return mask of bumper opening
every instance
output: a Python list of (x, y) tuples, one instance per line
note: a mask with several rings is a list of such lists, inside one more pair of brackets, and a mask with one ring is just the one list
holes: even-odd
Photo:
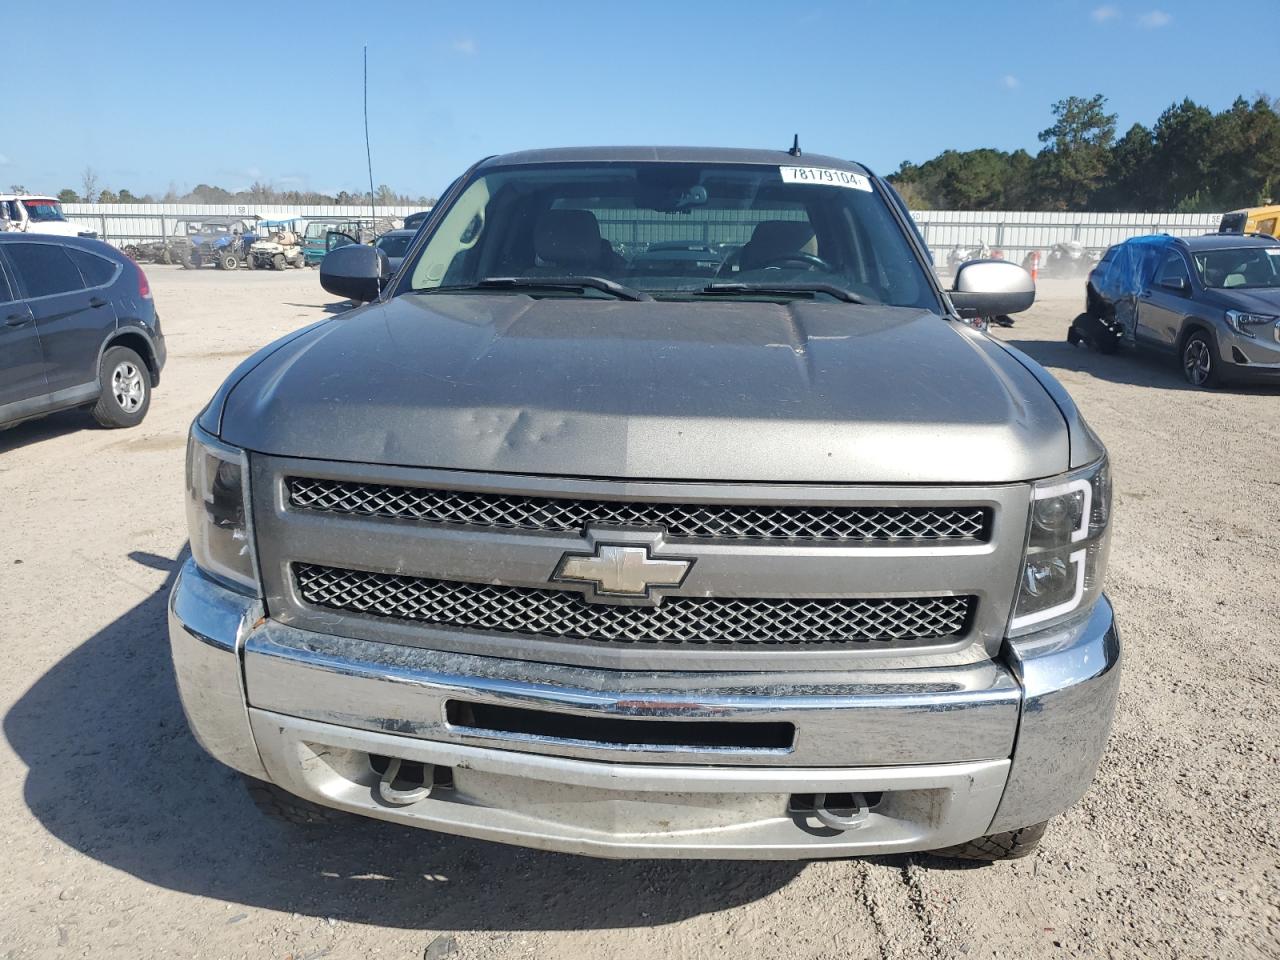
[[(401, 761), (399, 777), (409, 783), (431, 786), (436, 789), (445, 790), (453, 789), (454, 785), (453, 771), (451, 767), (427, 764), (411, 761)], [(370, 768), (379, 777), (385, 776), (391, 766), (393, 758), (378, 754), (370, 754), (368, 758)]]
[(698, 720), (671, 720), (642, 718), (593, 717), (450, 699), (446, 701), (446, 721), (460, 732), (532, 736), (541, 739), (612, 746), (659, 747), (690, 747), (712, 749), (791, 750), (795, 739), (795, 726), (786, 722), (729, 722)]
[[(818, 794), (791, 794), (788, 803), (788, 812), (794, 814), (814, 814), (818, 808)], [(838, 810), (851, 809), (858, 806), (853, 793), (830, 793), (825, 795), (825, 808)], [(868, 809), (873, 810), (880, 804), (884, 793), (876, 791), (859, 795)]]

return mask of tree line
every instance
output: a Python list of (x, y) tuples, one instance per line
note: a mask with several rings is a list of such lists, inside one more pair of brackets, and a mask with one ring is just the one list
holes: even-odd
[(380, 206), (403, 205), (432, 206), (436, 198), (403, 194), (384, 184), (371, 197), (369, 191), (357, 192), (341, 191), (333, 195), (313, 191), (279, 190), (266, 183), (255, 182), (245, 190), (231, 191), (219, 186), (202, 183), (182, 194), (173, 185), (159, 198), (149, 193), (137, 195), (126, 189), (113, 190), (100, 184), (98, 174), (90, 166), (82, 173), (80, 189), (64, 188), (56, 195), (62, 203), (182, 203), (205, 204), (286, 205), (359, 205), (373, 202)]
[(1037, 136), (1043, 147), (1034, 155), (1023, 149), (1008, 152), (992, 149), (948, 150), (922, 164), (904, 163), (889, 178), (912, 209), (1112, 211), (1141, 212), (1217, 212), (1280, 200), (1280, 102), (1260, 93), (1251, 101), (1240, 97), (1218, 114), (1188, 98), (1167, 108), (1150, 128), (1138, 122), (1117, 140), (1117, 115), (1106, 111), (1107, 98), (1100, 94), (1088, 98), (1073, 96), (1051, 105), (1054, 122)]
[[(988, 148), (964, 151), (948, 150), (921, 164), (904, 162), (889, 178), (912, 209), (1112, 211), (1141, 212), (1215, 212), (1280, 200), (1280, 101), (1259, 93), (1251, 101), (1239, 96), (1228, 108), (1217, 113), (1187, 98), (1168, 107), (1150, 128), (1138, 122), (1117, 138), (1117, 114), (1106, 112), (1107, 97), (1097, 94), (1090, 97), (1070, 96), (1051, 105), (1053, 123), (1037, 135), (1042, 147), (1034, 155), (1022, 148), (1011, 152)], [(203, 183), (182, 194), (172, 185), (158, 202), (306, 205), (371, 203), (369, 191), (343, 192), (332, 195), (311, 191), (281, 190), (257, 181), (245, 190), (234, 191)], [(85, 168), (79, 191), (66, 187), (57, 194), (62, 202), (140, 203), (157, 202), (156, 196), (102, 186), (93, 168)], [(379, 205), (432, 205), (435, 198), (402, 194), (382, 184), (371, 199)]]

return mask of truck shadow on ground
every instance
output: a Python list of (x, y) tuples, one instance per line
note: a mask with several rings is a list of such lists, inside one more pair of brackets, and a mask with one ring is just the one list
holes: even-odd
[(189, 735), (176, 692), (165, 627), (167, 593), (180, 560), (135, 553), (133, 562), (171, 570), (166, 585), (84, 642), (35, 682), (4, 717), (4, 735), (27, 767), (24, 797), (31, 812), (50, 833), (82, 854), (160, 887), (245, 905), (387, 927), (463, 930), (577, 930), (660, 925), (754, 901), (778, 891), (799, 874), (804, 864), (791, 862), (605, 861), (519, 849), (357, 819), (340, 828), (291, 828), (263, 819), (249, 801), (235, 774), (207, 757)]
[[(1115, 354), (1102, 354), (1084, 347), (1073, 346), (1065, 341), (1015, 339), (1007, 333), (999, 337), (1005, 343), (1027, 354), (1043, 366), (1052, 370), (1084, 373), (1096, 379), (1122, 384), (1171, 390), (1197, 391), (1184, 378), (1175, 355), (1146, 350), (1124, 350)], [(1233, 383), (1214, 388), (1211, 393), (1280, 395), (1280, 383), (1241, 384)]]

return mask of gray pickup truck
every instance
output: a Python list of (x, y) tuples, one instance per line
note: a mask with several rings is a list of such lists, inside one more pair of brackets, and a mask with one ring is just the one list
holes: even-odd
[(814, 858), (929, 850), (985, 860), (1024, 855), (1090, 784), (1112, 722), (1121, 644), (1102, 586), (1109, 544), (1110, 484), (1107, 454), (1062, 387), (1036, 363), (962, 321), (1027, 308), (1035, 294), (1028, 274), (1008, 262), (968, 262), (945, 291), (900, 197), (858, 163), (789, 151), (665, 148), (539, 150), (485, 159), (448, 190), (393, 275), (381, 250), (360, 244), (333, 250), (321, 266), (324, 289), (370, 305), (304, 328), (262, 349), (233, 372), (192, 426), (186, 471), (191, 551), (170, 597), (170, 636), (180, 694), (193, 733), (212, 756), (241, 772), (261, 809), (293, 822), (326, 823), (352, 814), (531, 847), (613, 857)]

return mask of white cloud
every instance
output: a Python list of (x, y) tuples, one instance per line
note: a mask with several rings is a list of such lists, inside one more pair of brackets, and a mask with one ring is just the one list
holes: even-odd
[(1015, 89), (1020, 86), (1020, 82), (1018, 78), (1010, 74), (1006, 74), (1001, 79), (1001, 83), (1008, 89)]
[(453, 41), (453, 49), (459, 53), (468, 56), (474, 55), (477, 49), (475, 41), (470, 38), (464, 38)]
[(1105, 5), (1096, 8), (1092, 10), (1090, 16), (1092, 20), (1098, 23), (1104, 23), (1111, 20), (1117, 19), (1121, 16), (1120, 12), (1115, 6)]
[(1157, 29), (1168, 25), (1172, 19), (1171, 15), (1161, 10), (1154, 10), (1142, 15), (1138, 21), (1141, 26), (1146, 29)]

